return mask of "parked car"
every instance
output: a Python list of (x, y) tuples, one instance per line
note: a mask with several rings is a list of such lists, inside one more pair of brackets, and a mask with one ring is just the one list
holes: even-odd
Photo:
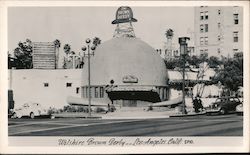
[(37, 103), (33, 103), (34, 102), (30, 103), (26, 103), (20, 107), (13, 110), (12, 113), (12, 118), (20, 118), (24, 116), (28, 116), (33, 119), (36, 115), (37, 116), (49, 115), (48, 111), (41, 106), (41, 104)]
[(236, 106), (236, 111), (237, 115), (243, 115), (243, 104), (238, 104), (240, 105)]
[(241, 100), (240, 102), (239, 98), (235, 97), (220, 97), (222, 98), (217, 98), (215, 102), (211, 104), (207, 109), (206, 107), (206, 113), (209, 114), (214, 113), (225, 114), (230, 112), (234, 112), (236, 111), (236, 107), (241, 104)]

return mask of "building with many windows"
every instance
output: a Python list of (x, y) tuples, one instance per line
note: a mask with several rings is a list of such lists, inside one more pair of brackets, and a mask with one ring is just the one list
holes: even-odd
[(207, 52), (209, 56), (215, 56), (219, 57), (223, 56), (228, 57), (232, 57), (235, 53), (239, 52), (243, 52), (243, 8), (235, 6), (230, 7), (214, 6), (210, 7), (206, 6), (202, 6), (200, 7), (195, 7), (194, 24), (194, 31), (195, 49), (197, 54), (202, 54)]

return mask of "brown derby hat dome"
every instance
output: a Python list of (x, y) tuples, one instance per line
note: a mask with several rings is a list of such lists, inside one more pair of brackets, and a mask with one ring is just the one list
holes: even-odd
[[(91, 57), (91, 85), (109, 85), (112, 79), (115, 85), (128, 85), (128, 83), (124, 83), (123, 79), (127, 76), (132, 76), (138, 79), (138, 83), (133, 83), (133, 85), (143, 85), (166, 86), (168, 76), (164, 61), (154, 49), (146, 43), (137, 38), (114, 38), (99, 45), (97, 48), (93, 57)], [(83, 79), (82, 84), (86, 86), (88, 83), (88, 66), (86, 61), (83, 70)]]

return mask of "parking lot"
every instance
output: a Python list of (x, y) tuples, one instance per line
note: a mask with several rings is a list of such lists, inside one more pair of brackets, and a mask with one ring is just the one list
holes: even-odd
[(17, 119), (9, 119), (9, 130), (9, 136), (243, 136), (243, 117), (235, 114), (231, 114), (229, 115), (207, 116), (206, 115), (172, 118), (144, 119), (111, 119), (107, 120), (101, 119), (94, 119), (72, 118), (40, 119), (42, 118), (32, 119), (25, 118)]

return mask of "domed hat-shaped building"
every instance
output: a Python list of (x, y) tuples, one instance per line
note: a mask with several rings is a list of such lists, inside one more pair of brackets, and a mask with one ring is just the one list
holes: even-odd
[[(92, 100), (101, 102), (118, 104), (124, 106), (146, 106), (150, 103), (160, 102), (168, 99), (168, 88), (167, 86), (168, 76), (164, 61), (153, 48), (141, 40), (135, 37), (126, 37), (115, 37), (99, 45), (95, 51), (95, 55), (91, 57), (90, 67), (91, 75), (91, 96)], [(88, 65), (84, 65), (83, 72), (83, 79), (82, 83), (83, 97), (88, 99)]]

